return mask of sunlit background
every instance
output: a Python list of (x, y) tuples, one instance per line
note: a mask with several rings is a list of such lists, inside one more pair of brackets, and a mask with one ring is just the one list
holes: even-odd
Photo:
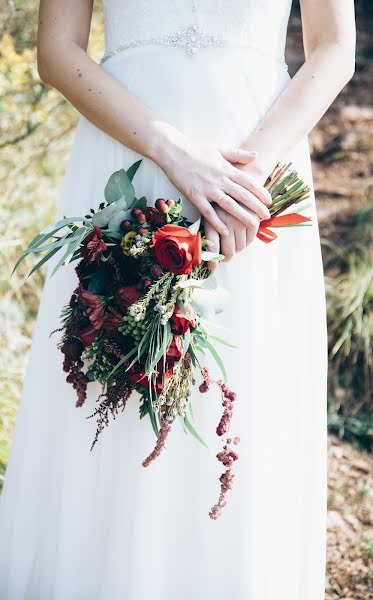
[[(373, 0), (355, 2), (358, 15), (358, 44), (355, 76), (310, 136), (326, 281), (330, 350), (329, 385), (329, 460), (328, 571), (326, 599), (363, 600), (373, 599), (373, 413), (372, 391), (373, 371), (373, 225), (373, 111), (372, 100), (373, 78)], [(42, 84), (37, 75), (35, 43), (37, 0), (10, 1), (0, 0), (0, 292), (0, 488), (4, 476), (26, 362), (43, 281), (43, 274), (39, 272), (27, 280), (31, 259), (10, 280), (10, 272), (22, 247), (44, 226), (53, 220), (77, 114), (57, 92)], [(299, 10), (295, 2), (289, 32), (287, 59), (291, 74), (296, 71), (303, 59)], [(98, 61), (103, 50), (103, 27), (101, 9), (97, 4), (94, 15), (90, 45), (90, 54)]]

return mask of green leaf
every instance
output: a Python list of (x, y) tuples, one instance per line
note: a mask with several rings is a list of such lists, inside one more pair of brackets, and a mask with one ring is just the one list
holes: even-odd
[(196, 234), (198, 231), (200, 227), (201, 221), (200, 217), (197, 221), (190, 225), (188, 229), (192, 234)]
[(149, 416), (154, 432), (158, 439), (159, 435), (159, 431), (160, 431), (156, 414), (153, 409), (152, 403), (150, 399), (149, 404), (149, 413), (148, 411)]
[(200, 435), (196, 430), (190, 421), (187, 415), (185, 415), (183, 419), (185, 425), (187, 429), (204, 447), (208, 448), (208, 446), (201, 436)]
[(211, 338), (228, 347), (232, 348), (236, 348), (238, 347), (234, 345), (217, 336), (209, 334)]
[(222, 374), (223, 378), (226, 383), (227, 380), (227, 373), (225, 367), (221, 358), (216, 350), (209, 341), (205, 338), (204, 337), (198, 336), (198, 341), (200, 345), (208, 349), (216, 362)]
[(225, 256), (224, 255), (208, 251), (204, 251), (201, 253), (201, 257), (203, 261), (208, 262), (212, 261), (213, 262), (219, 262), (223, 260), (224, 260)]
[(90, 222), (84, 218), (80, 217), (69, 217), (58, 221), (48, 226), (40, 233), (36, 236), (33, 239), (30, 243), (28, 247), (29, 248), (40, 245), (41, 244), (58, 231), (64, 227), (77, 221), (83, 221), (87, 226), (90, 225)]
[(55, 274), (59, 268), (63, 265), (67, 265), (71, 260), (76, 250), (79, 248), (82, 241), (86, 235), (86, 228), (81, 228), (77, 230), (82, 235), (76, 239), (68, 244), (67, 249), (65, 253), (56, 265), (52, 271), (51, 275)]
[(182, 357), (184, 357), (189, 348), (191, 337), (191, 332), (189, 327), (184, 335), (183, 346), (182, 353)]
[[(24, 251), (24, 254), (27, 255), (33, 253), (37, 253), (41, 252), (48, 251), (55, 248), (60, 248), (72, 242), (81, 237), (81, 233), (84, 228), (79, 228), (77, 231), (80, 231), (79, 235), (77, 232), (73, 233), (69, 233), (55, 241), (45, 245), (33, 247)], [(90, 230), (88, 230), (84, 227), (85, 233), (89, 233)]]
[(28, 276), (30, 276), (38, 269), (50, 259), (53, 255), (57, 253), (59, 249), (57, 247), (49, 252), (33, 267)]
[(193, 421), (194, 422), (195, 422), (195, 418), (192, 402), (189, 402), (188, 404), (189, 412)]
[(133, 179), (136, 173), (142, 162), (142, 158), (131, 165), (127, 171), (127, 175), (129, 180), (132, 182)]
[(133, 208), (138, 208), (142, 210), (142, 211), (146, 208), (147, 204), (147, 200), (146, 197), (142, 197), (139, 199), (135, 201)]
[(113, 173), (110, 177), (105, 187), (104, 193), (107, 203), (111, 204), (123, 198), (126, 202), (127, 206), (122, 208), (128, 208), (133, 201), (135, 197), (135, 191), (133, 186), (129, 177), (124, 169), (120, 169), (120, 170)]
[(167, 323), (163, 326), (163, 337), (162, 342), (159, 346), (159, 348), (155, 355), (151, 361), (149, 366), (152, 369), (157, 365), (159, 361), (166, 353), (172, 340), (171, 326), (168, 320)]
[(190, 316), (187, 312), (183, 301), (181, 296), (179, 295), (177, 298), (177, 304), (185, 318), (190, 321), (191, 317)]

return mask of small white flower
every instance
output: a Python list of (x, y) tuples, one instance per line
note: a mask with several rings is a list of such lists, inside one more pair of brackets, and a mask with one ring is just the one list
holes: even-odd
[(141, 235), (136, 235), (135, 237), (135, 241), (141, 241), (142, 237)]

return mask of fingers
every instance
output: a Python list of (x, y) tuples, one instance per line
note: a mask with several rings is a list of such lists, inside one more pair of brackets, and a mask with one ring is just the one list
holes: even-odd
[(263, 203), (268, 206), (272, 203), (272, 199), (270, 193), (257, 181), (250, 174), (238, 169), (234, 169), (230, 177), (232, 181), (249, 191), (257, 197)]
[(232, 181), (228, 180), (226, 184), (225, 189), (226, 193), (246, 207), (253, 211), (261, 219), (266, 219), (270, 218), (270, 214), (268, 209), (262, 201), (258, 199), (255, 195), (243, 187)]
[(218, 208), (217, 212), (220, 218), (225, 222), (229, 229), (230, 235), (220, 241), (221, 248), (221, 252), (225, 257), (225, 262), (229, 262), (233, 258), (234, 254), (245, 249), (247, 240), (246, 228), (238, 221), (227, 214), (222, 209)]
[(246, 229), (246, 246), (250, 245), (254, 240), (256, 236), (259, 227), (260, 221), (257, 215), (253, 214), (253, 217), (256, 221), (256, 226), (250, 229)]
[[(250, 210), (248, 210), (240, 205), (237, 201), (227, 194), (222, 192), (218, 195), (219, 201), (219, 209), (221, 209), (239, 221), (247, 228), (251, 228), (256, 226), (256, 220), (252, 217), (257, 216)], [(219, 211), (220, 219), (221, 221), (221, 214)], [(264, 204), (263, 207), (265, 209)]]
[[(208, 251), (210, 251), (219, 254), (220, 252), (220, 238), (217, 232), (210, 224), (210, 223), (205, 222), (205, 233), (206, 239), (212, 243), (208, 247)], [(210, 271), (215, 271), (217, 264), (216, 262), (210, 261), (208, 264)]]
[(233, 257), (235, 253), (235, 234), (233, 229), (229, 232), (229, 236), (228, 236), (223, 239), (221, 239), (221, 252), (224, 256), (224, 262), (229, 262)]
[(244, 150), (239, 148), (229, 148), (227, 149), (221, 149), (220, 151), (222, 155), (227, 161), (231, 163), (248, 164), (254, 161), (257, 156), (257, 152), (253, 151)]
[(205, 221), (209, 223), (216, 232), (224, 237), (229, 235), (229, 230), (223, 222), (218, 216), (215, 210), (207, 200), (203, 198), (200, 198), (193, 202), (193, 203), (199, 211), (202, 217), (204, 217)]

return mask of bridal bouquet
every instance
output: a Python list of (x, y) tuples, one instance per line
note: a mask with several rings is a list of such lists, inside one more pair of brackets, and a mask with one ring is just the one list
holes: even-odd
[[(222, 449), (216, 456), (224, 468), (220, 481), (220, 496), (209, 514), (212, 519), (218, 519), (234, 480), (233, 465), (239, 456), (234, 449), (240, 438), (227, 437), (237, 394), (227, 386), (227, 372), (214, 344), (227, 342), (210, 334), (194, 298), (195, 290), (201, 288), (208, 294), (217, 284), (208, 267), (208, 262), (224, 260), (223, 256), (211, 253), (201, 222), (190, 223), (182, 216), (182, 199), (157, 199), (154, 206), (149, 205), (145, 197), (137, 198), (132, 180), (140, 165), (139, 160), (126, 171), (122, 169), (112, 174), (107, 183), (104, 193), (105, 200), (98, 209), (83, 217), (67, 217), (48, 227), (34, 238), (22, 254), (15, 267), (28, 255), (43, 253), (42, 257), (32, 269), (31, 274), (56, 254), (62, 253), (52, 272), (73, 261), (79, 261), (76, 267), (78, 282), (69, 302), (62, 312), (59, 345), (64, 357), (63, 367), (68, 381), (76, 391), (76, 406), (81, 407), (85, 403), (88, 385), (94, 381), (102, 385), (102, 393), (97, 400), (98, 404), (91, 416), (97, 418), (97, 429), (92, 448), (105, 427), (126, 405), (134, 391), (139, 395), (139, 418), (148, 417), (156, 437), (155, 447), (143, 461), (143, 467), (148, 466), (161, 452), (174, 422), (179, 418), (185, 430), (206, 446), (196, 428), (191, 400), (192, 389), (199, 373), (199, 392), (207, 392), (214, 383), (221, 399), (222, 414), (216, 429), (217, 436), (225, 437)], [(277, 237), (272, 228), (308, 224), (311, 219), (298, 213), (279, 214), (307, 198), (309, 190), (297, 174), (286, 165), (275, 169), (265, 185), (272, 195), (271, 218), (261, 222), (257, 235), (260, 240), (269, 243)], [(222, 377), (214, 382), (203, 360), (207, 353), (215, 360)]]

